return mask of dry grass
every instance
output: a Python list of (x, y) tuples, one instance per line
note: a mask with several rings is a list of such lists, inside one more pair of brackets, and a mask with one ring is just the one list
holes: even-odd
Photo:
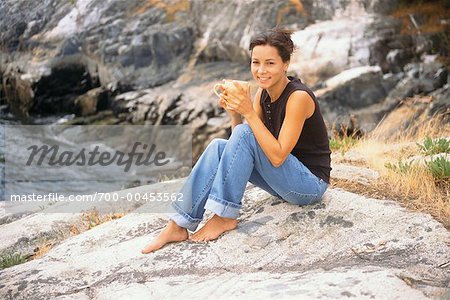
[[(69, 226), (69, 231), (72, 236), (80, 234), (99, 225), (103, 223), (123, 217), (126, 213), (111, 213), (102, 215), (95, 209), (84, 212), (80, 217), (80, 220)], [(37, 259), (42, 257), (54, 247), (56, 243), (51, 241), (45, 240), (35, 249), (34, 254), (27, 259)]]
[(276, 23), (276, 24), (280, 24), (282, 23), (285, 16), (287, 14), (292, 10), (290, 9), (295, 9), (297, 13), (303, 16), (303, 17), (307, 17), (309, 15), (308, 14), (305, 9), (302, 2), (299, 0), (289, 0), (291, 1), (284, 6), (277, 12)]
[(80, 221), (70, 226), (70, 231), (72, 235), (77, 235), (85, 231), (93, 228), (103, 223), (123, 217), (126, 213), (111, 213), (102, 215), (95, 209), (81, 213), (83, 214), (80, 217)]
[[(333, 185), (367, 196), (375, 198), (383, 198), (397, 200), (408, 208), (428, 213), (443, 224), (446, 228), (450, 230), (450, 181), (437, 181), (425, 167), (413, 167), (407, 172), (397, 172), (385, 167), (386, 163), (396, 164), (413, 156), (421, 154), (416, 142), (422, 143), (425, 137), (450, 137), (450, 123), (443, 123), (443, 115), (430, 119), (423, 114), (418, 116), (410, 113), (409, 117), (415, 119), (405, 122), (410, 125), (400, 132), (390, 135), (387, 139), (384, 134), (389, 133), (389, 129), (399, 125), (397, 122), (381, 124), (372, 134), (359, 140), (351, 149), (364, 155), (366, 166), (379, 172), (381, 178), (369, 187), (355, 183), (341, 180), (335, 180)], [(398, 118), (394, 118), (395, 122)]]
[(438, 47), (441, 49), (433, 49), (439, 53), (438, 60), (446, 66), (450, 66), (450, 58), (449, 54), (450, 44), (450, 25), (447, 20), (450, 18), (450, 7), (445, 4), (446, 0), (409, 1), (404, 0), (401, 6), (391, 14), (402, 22), (401, 30), (401, 34), (416, 36), (415, 35), (435, 36), (433, 38), (435, 44), (434, 47)]
[[(450, 9), (445, 8), (444, 1), (432, 1), (422, 2), (420, 1), (415, 3), (402, 6), (391, 14), (402, 21), (402, 34), (432, 33), (444, 32), (448, 27), (448, 25), (440, 21), (450, 17)], [(421, 22), (418, 28), (415, 27), (411, 20), (411, 16), (417, 16), (421, 15)]]
[(402, 101), (402, 106), (398, 108), (395, 112), (391, 114), (379, 124), (375, 130), (369, 135), (369, 140), (387, 140), (398, 143), (413, 142), (421, 141), (428, 136), (433, 138), (438, 137), (450, 137), (450, 125), (448, 122), (449, 116), (444, 114), (437, 115), (431, 118), (425, 113), (426, 103), (432, 102), (431, 97), (424, 97), (416, 96)]
[(34, 255), (30, 258), (33, 259), (38, 259), (42, 257), (49, 251), (53, 248), (54, 244), (50, 242), (46, 242), (36, 248)]

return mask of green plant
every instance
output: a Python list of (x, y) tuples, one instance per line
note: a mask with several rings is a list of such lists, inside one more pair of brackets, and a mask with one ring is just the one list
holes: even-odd
[(352, 125), (350, 126), (343, 124), (338, 125), (334, 124), (332, 125), (331, 136), (329, 140), (330, 151), (341, 151), (342, 155), (357, 144), (363, 136), (362, 137), (362, 132), (358, 129), (354, 129), (353, 121), (351, 121)]
[(445, 157), (441, 156), (439, 157), (434, 159), (427, 163), (428, 168), (432, 174), (435, 179), (440, 180), (445, 180), (450, 179), (450, 163)]
[(342, 137), (332, 137), (329, 142), (330, 144), (330, 148), (332, 151), (336, 151), (340, 150), (343, 152), (345, 152), (357, 143), (358, 139), (352, 136), (344, 136)]
[(0, 255), (0, 269), (3, 269), (16, 265), (26, 262), (26, 257), (20, 254), (7, 254), (3, 255)]
[(424, 154), (427, 155), (432, 155), (442, 153), (450, 153), (450, 140), (443, 138), (442, 138), (435, 140), (429, 137), (426, 137), (423, 143), (423, 144), (416, 143)]
[(413, 166), (413, 162), (402, 162), (401, 160), (397, 162), (399, 163), (394, 164), (390, 163), (386, 163), (384, 166), (389, 169), (397, 173), (403, 173), (401, 174), (409, 173), (411, 170)]

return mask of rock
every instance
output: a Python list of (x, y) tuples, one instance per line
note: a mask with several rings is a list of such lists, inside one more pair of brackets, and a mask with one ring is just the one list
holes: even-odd
[(293, 40), (298, 50), (293, 54), (290, 70), (296, 72), (308, 85), (313, 85), (336, 75), (345, 70), (362, 66), (368, 65), (370, 54), (367, 50), (367, 41), (364, 36), (365, 27), (369, 25), (370, 19), (365, 16), (347, 19), (349, 18), (319, 22), (305, 28), (304, 30), (298, 31), (293, 35)]
[[(144, 200), (140, 201), (130, 201), (128, 196), (133, 195), (133, 200), (137, 199), (134, 193), (155, 193), (160, 190), (172, 191), (174, 193), (178, 191), (184, 181), (180, 180), (175, 181), (155, 184), (144, 189), (140, 187), (120, 191), (116, 192), (120, 200), (108, 203), (99, 200), (90, 202), (79, 203), (71, 201), (67, 198), (60, 202), (55, 204), (47, 202), (40, 202), (38, 206), (33, 203), (19, 203), (5, 202), (2, 208), (5, 213), (0, 216), (0, 229), (3, 233), (4, 238), (0, 242), (0, 254), (11, 253), (17, 253), (27, 256), (33, 254), (33, 250), (45, 242), (56, 244), (73, 235), (73, 228), (80, 230), (84, 230), (83, 219), (83, 213), (88, 212), (98, 212), (100, 216), (115, 213), (126, 213), (134, 210), (144, 204)], [(154, 212), (152, 213), (167, 212), (166, 204), (154, 202), (146, 206), (141, 212), (145, 213)], [(107, 194), (103, 199), (107, 199)]]
[[(325, 81), (321, 89), (317, 90), (316, 94), (319, 98), (321, 107), (324, 117), (330, 128), (332, 123), (337, 128), (344, 127), (352, 132), (359, 131), (367, 133), (375, 129), (379, 122), (400, 105), (402, 101), (421, 93), (427, 94), (431, 91), (435, 91), (436, 102), (426, 109), (430, 116), (437, 111), (445, 112), (447, 107), (447, 89), (442, 87), (447, 83), (448, 71), (438, 62), (432, 60), (419, 63), (411, 63), (404, 66), (404, 73), (382, 77), (380, 67), (359, 67), (345, 71)], [(419, 108), (420, 115), (424, 108)]]
[[(271, 2), (260, 0), (250, 2), (234, 1), (223, 2), (219, 1), (213, 1), (205, 5), (204, 1), (193, 1), (192, 10), (193, 17), (197, 21), (200, 39), (198, 53), (198, 62), (205, 62), (223, 60), (238, 62), (242, 62), (248, 60), (248, 47), (252, 34), (263, 31), (285, 21), (282, 19), (287, 13), (293, 16), (296, 23), (306, 23), (305, 12), (288, 1), (283, 1)], [(312, 9), (312, 4), (308, 6)]]
[(337, 151), (332, 152), (331, 155), (331, 159), (333, 163), (345, 163), (357, 165), (366, 165), (368, 161), (366, 155), (358, 151), (356, 151), (352, 149), (349, 149), (351, 150), (345, 152), (345, 153)]
[(405, 65), (407, 63), (413, 58), (414, 54), (412, 51), (402, 50), (398, 49), (394, 49), (390, 51), (389, 51), (386, 57), (387, 62), (389, 65), (389, 70), (391, 70), (396, 73), (401, 72), (402, 72), (403, 68)]
[[(303, 76), (308, 76), (305, 71), (310, 65), (314, 65), (316, 70), (315, 75), (327, 72), (331, 76), (336, 74), (334, 68), (327, 69), (326, 62), (335, 63), (339, 66), (345, 65), (349, 68), (367, 64), (365, 60), (358, 64), (357, 60), (368, 56), (363, 48), (367, 43), (371, 43), (370, 38), (363, 37), (364, 26), (371, 17), (373, 13), (384, 13), (393, 10), (398, 4), (387, 1), (350, 1), (346, 2), (331, 0), (297, 2), (287, 1), (270, 2), (260, 0), (248, 2), (234, 1), (225, 2), (213, 1), (205, 5), (203, 1), (193, 1), (192, 12), (196, 21), (201, 38), (198, 49), (199, 61), (223, 60), (240, 61), (248, 59), (248, 47), (252, 33), (258, 33), (278, 25), (301, 31), (295, 33), (303, 36), (296, 40), (301, 50), (299, 55), (304, 59), (300, 59), (299, 67)], [(344, 53), (347, 47), (336, 47), (337, 44), (344, 45), (351, 42), (352, 58), (341, 60), (336, 58), (337, 52)], [(330, 55), (330, 50), (337, 48), (334, 53)], [(327, 52), (326, 58), (320, 57)], [(308, 50), (313, 49), (313, 54)], [(303, 67), (302, 63), (309, 66)], [(332, 48), (328, 46), (334, 43)], [(348, 53), (343, 55), (347, 58)], [(319, 41), (315, 40), (319, 36)]]
[(196, 161), (207, 145), (214, 138), (229, 138), (230, 120), (222, 108), (218, 108), (217, 97), (212, 90), (214, 84), (224, 78), (234, 78), (244, 80), (250, 80), (247, 67), (237, 64), (224, 64), (223, 68), (211, 69), (212, 63), (193, 67), (185, 71), (184, 75), (177, 80), (155, 88), (136, 91), (132, 91), (115, 96), (112, 101), (113, 112), (117, 115), (122, 112), (129, 113), (128, 120), (134, 124), (144, 123), (154, 125), (179, 125), (186, 126), (186, 130), (193, 130), (193, 160)]
[(437, 90), (430, 94), (432, 98), (432, 101), (430, 106), (429, 107), (428, 112), (428, 116), (432, 117), (438, 114), (442, 114), (444, 116), (448, 116), (450, 115), (450, 83), (447, 83), (445, 86), (440, 89)]
[[(170, 4), (158, 5), (145, 5), (138, 1), (131, 1), (126, 8), (121, 1), (106, 2), (84, 1), (71, 4), (69, 0), (53, 1), (52, 9), (45, 10), (50, 4), (49, 0), (32, 7), (25, 1), (8, 1), (0, 7), (0, 14), (5, 21), (1, 27), (6, 30), (2, 35), (5, 39), (5, 45), (12, 50), (17, 50), (19, 40), (29, 44), (29, 53), (16, 53), (10, 69), (19, 66), (20, 72), (7, 72), (4, 78), (9, 84), (6, 98), (17, 114), (27, 117), (28, 113), (58, 113), (60, 107), (73, 110), (73, 99), (95, 87), (97, 80), (104, 86), (112, 82), (121, 81), (125, 84), (140, 88), (159, 85), (177, 78), (191, 53), (194, 30), (190, 21), (179, 22), (166, 22), (164, 14), (171, 11)], [(128, 21), (142, 29), (136, 33), (129, 48), (120, 47), (125, 44), (129, 44), (128, 37), (132, 31), (127, 27)], [(22, 19), (22, 13), (27, 15), (19, 31), (3, 25), (15, 23), (14, 18)], [(50, 71), (46, 75), (34, 71), (36, 62)], [(92, 78), (93, 83), (81, 91), (77, 88), (85, 82), (89, 84)], [(78, 66), (82, 74), (88, 71), (85, 75), (79, 77)], [(25, 29), (28, 19), (30, 23), (29, 30)], [(63, 71), (72, 75), (60, 74), (59, 69)], [(45, 78), (49, 75), (53, 76), (50, 81)], [(32, 10), (32, 13), (24, 13), (24, 10)], [(58, 101), (69, 102), (63, 104)], [(184, 10), (189, 8), (178, 8)]]
[[(429, 299), (420, 292), (408, 286), (406, 282), (396, 276), (396, 270), (384, 270), (376, 267), (356, 268), (343, 267), (331, 270), (317, 271), (319, 270), (308, 271), (301, 274), (294, 272), (270, 272), (262, 271), (258, 273), (243, 272), (243, 273), (226, 272), (205, 279), (205, 275), (185, 275), (169, 277), (160, 277), (157, 282), (135, 283), (131, 284), (119, 283), (113, 283), (107, 288), (102, 288), (96, 295), (95, 299), (128, 298), (140, 298), (157, 297), (174, 299), (182, 295), (188, 297), (192, 295), (211, 295), (219, 299), (235, 299), (245, 297), (268, 299), (298, 299), (299, 295), (312, 299), (324, 298), (329, 299), (340, 299), (346, 297), (376, 298), (409, 297), (413, 299)], [(375, 286), (369, 288), (363, 283), (370, 282)], [(376, 285), (385, 287), (382, 289), (376, 287)]]
[[(6, 299), (22, 299), (31, 297), (35, 299), (88, 297), (94, 299), (156, 295), (178, 297), (183, 294), (207, 297), (218, 291), (219, 298), (239, 295), (293, 297), (299, 294), (315, 297), (341, 298), (345, 296), (390, 298), (395, 293), (415, 298), (438, 297), (448, 290), (445, 264), (449, 259), (449, 232), (429, 215), (405, 210), (393, 201), (371, 199), (337, 189), (328, 189), (321, 204), (301, 207), (282, 202), (249, 184), (237, 229), (221, 236), (218, 240), (206, 243), (185, 242), (168, 245), (154, 253), (142, 255), (139, 250), (150, 240), (156, 236), (167, 221), (168, 216), (160, 213), (147, 214), (145, 206), (119, 219), (102, 224), (60, 243), (41, 258), (5, 269), (0, 272), (0, 295)], [(139, 191), (146, 191), (151, 186), (142, 186)], [(253, 224), (251, 230), (244, 230), (249, 224)], [(3, 235), (6, 228), (0, 227)], [(164, 190), (171, 189), (167, 184)]]
[(351, 130), (361, 129), (367, 127), (373, 129), (379, 120), (364, 121), (361, 117), (357, 118), (359, 110), (367, 109), (383, 101), (387, 95), (383, 82), (383, 78), (379, 67), (359, 67), (345, 71), (336, 76), (331, 78), (325, 82), (325, 88), (315, 91), (320, 103), (321, 112), (323, 112), (325, 121), (329, 124), (328, 129), (333, 124), (338, 128), (347, 128)]
[(80, 57), (70, 56), (57, 62), (47, 61), (26, 63), (22, 66), (24, 62), (10, 63), (3, 76), (3, 83), (6, 101), (13, 112), (17, 115), (23, 118), (27, 118), (31, 114), (42, 114), (47, 115), (52, 114), (73, 112), (74, 108), (74, 102), (76, 95), (82, 95), (96, 85), (86, 71), (85, 66), (78, 61)]
[(415, 91), (415, 94), (422, 93), (429, 93), (445, 85), (447, 82), (448, 71), (442, 64), (436, 61), (425, 61), (427, 62), (415, 63), (406, 64), (405, 69), (406, 73), (411, 80), (417, 84), (417, 91)]
[[(391, 72), (395, 73), (400, 72), (402, 67), (413, 59), (415, 54), (412, 41), (409, 37), (401, 34), (400, 22), (393, 18), (369, 13), (363, 7), (354, 8), (355, 11), (336, 16), (331, 20), (319, 22), (309, 26), (300, 31), (295, 32), (293, 39), (298, 49), (292, 57), (290, 69), (295, 72), (309, 85), (320, 85), (323, 81), (348, 69), (371, 65), (379, 66), (384, 73)], [(357, 6), (356, 2), (350, 2), (349, 7), (353, 5)]]
[(364, 167), (359, 167), (347, 165), (339, 164), (333, 164), (330, 176), (336, 179), (341, 179), (358, 183), (365, 185), (369, 185), (373, 182), (377, 180), (379, 176), (378, 172)]
[(98, 108), (104, 108), (108, 107), (108, 97), (104, 88), (100, 87), (100, 88), (93, 89), (89, 91), (85, 94), (75, 99), (74, 103), (76, 108), (80, 111), (79, 115), (84, 116), (91, 115), (96, 113)]

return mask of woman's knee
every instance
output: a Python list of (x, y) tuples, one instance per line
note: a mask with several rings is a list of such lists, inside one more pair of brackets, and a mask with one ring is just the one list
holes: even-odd
[(224, 145), (228, 142), (227, 141), (226, 139), (219, 138), (216, 138), (212, 139), (208, 145), (208, 147), (219, 147)]
[(205, 152), (208, 151), (217, 151), (221, 153), (225, 147), (228, 140), (219, 138), (214, 138), (214, 139), (210, 141), (205, 150)]
[(285, 196), (281, 197), (286, 201), (292, 204), (297, 205), (301, 205), (301, 206), (314, 204), (321, 201), (322, 196), (316, 193), (311, 194), (303, 193), (299, 193), (295, 191), (290, 191)]
[(234, 137), (240, 137), (244, 135), (248, 135), (253, 133), (251, 127), (247, 124), (238, 124), (233, 128), (232, 133), (230, 139)]

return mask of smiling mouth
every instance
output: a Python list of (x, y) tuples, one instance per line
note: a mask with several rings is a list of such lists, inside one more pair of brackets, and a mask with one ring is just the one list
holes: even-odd
[(258, 80), (264, 82), (270, 80), (270, 77), (258, 77)]

